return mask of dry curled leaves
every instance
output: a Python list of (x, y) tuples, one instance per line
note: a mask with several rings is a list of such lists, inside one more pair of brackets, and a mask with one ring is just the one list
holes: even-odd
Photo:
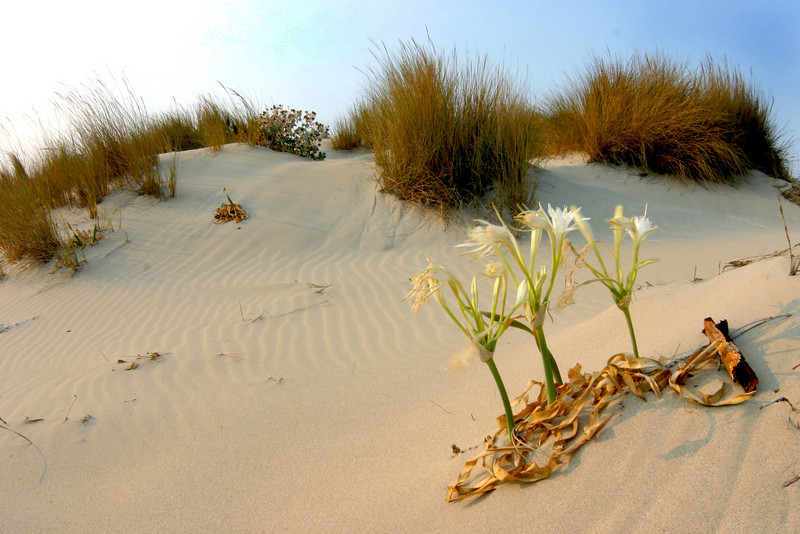
[(215, 224), (231, 221), (232, 220), (238, 223), (247, 218), (248, 216), (246, 212), (239, 203), (234, 203), (228, 195), (227, 197), (228, 203), (223, 203), (217, 210), (215, 216)]
[[(717, 348), (713, 342), (708, 348), (697, 351), (673, 372), (659, 361), (622, 354), (614, 355), (602, 371), (590, 374), (582, 372), (579, 363), (569, 371), (567, 382), (558, 386), (556, 400), (548, 405), (546, 391), (541, 382), (530, 382), (524, 392), (513, 402), (514, 407), (524, 403), (524, 407), (514, 418), (516, 435), (513, 444), (498, 445), (507, 441), (504, 416), (497, 417), (498, 431), (485, 439), (485, 450), (466, 463), (454, 485), (448, 487), (447, 501), (451, 502), (483, 495), (493, 491), (499, 484), (508, 482), (531, 483), (545, 479), (558, 470), (567, 466), (572, 456), (620, 412), (607, 409), (628, 392), (644, 399), (646, 391), (653, 391), (660, 399), (662, 390), (669, 386), (688, 400), (707, 406), (722, 406), (738, 404), (751, 397), (755, 392), (741, 394), (722, 400), (726, 390), (725, 385), (713, 394), (695, 393), (685, 387), (687, 379), (712, 362)], [(533, 401), (529, 400), (529, 392), (535, 386), (539, 386), (538, 393)]]

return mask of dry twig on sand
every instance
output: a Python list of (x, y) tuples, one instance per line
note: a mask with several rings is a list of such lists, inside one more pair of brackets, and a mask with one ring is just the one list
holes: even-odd
[(793, 250), (799, 248), (800, 244), (796, 244), (790, 249), (785, 249), (778, 251), (776, 251), (770, 254), (748, 257), (727, 262), (722, 268), (722, 272), (729, 268), (737, 268), (768, 259), (789, 254), (792, 254)]
[[(26, 441), (35, 448), (39, 455), (43, 461), (43, 470), (37, 485), (41, 485), (46, 475), (47, 471), (47, 461), (41, 449), (32, 441), (24, 435), (10, 428), (4, 424), (0, 424), (0, 429), (6, 430), (18, 436)], [(0, 421), (5, 422), (0, 417)]]

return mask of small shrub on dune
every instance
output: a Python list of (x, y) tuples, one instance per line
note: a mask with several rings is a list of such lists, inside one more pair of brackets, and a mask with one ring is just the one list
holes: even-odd
[(413, 41), (402, 45), (398, 53), (379, 58), (379, 68), (368, 73), (369, 80), (361, 109), (366, 111), (362, 121), (366, 144), (374, 150), (378, 170), (378, 181), (383, 190), (400, 198), (447, 212), (493, 191), (498, 205), (515, 212), (516, 206), (530, 202), (526, 177), (535, 135), (534, 112), (515, 83), (498, 68), (493, 68), (485, 57), (466, 64), (459, 62), (455, 52), (446, 57), (432, 47), (426, 48)]
[(326, 157), (325, 153), (319, 150), (322, 139), (328, 137), (329, 131), (324, 124), (316, 122), (316, 112), (291, 109), (284, 109), (280, 104), (262, 112), (260, 119), (260, 136), (257, 144), (263, 145), (280, 152), (287, 152), (317, 160), (322, 160)]
[(737, 70), (717, 65), (709, 58), (700, 69), (693, 70), (662, 55), (636, 55), (627, 61), (596, 58), (570, 88), (549, 100), (545, 141), (548, 151), (556, 154), (574, 151), (585, 153), (591, 161), (637, 166), (648, 172), (673, 175), (679, 179), (706, 182), (731, 182), (753, 167), (778, 177), (785, 176), (784, 148), (779, 147), (769, 116), (769, 109), (755, 90), (746, 84)]

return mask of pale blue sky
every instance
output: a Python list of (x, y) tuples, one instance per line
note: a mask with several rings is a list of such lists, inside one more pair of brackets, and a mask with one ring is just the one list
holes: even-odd
[(565, 83), (567, 75), (576, 75), (594, 54), (628, 55), (634, 51), (662, 51), (677, 59), (697, 62), (708, 54), (736, 65), (773, 98), (776, 123), (786, 128), (787, 138), (797, 138), (791, 156), (797, 160), (800, 150), (800, 1), (642, 0), (493, 2), (468, 0), (384, 1), (235, 1), (141, 0), (134, 2), (82, 1), (4, 2), (0, 46), (4, 53), (4, 77), (0, 87), (0, 118), (7, 117), (24, 138), (25, 117), (34, 110), (47, 117), (56, 92), (94, 79), (95, 73), (127, 79), (153, 112), (170, 106), (173, 100), (190, 105), (200, 94), (220, 94), (218, 81), (265, 105), (277, 104), (318, 111), (318, 119), (330, 123), (356, 100), (365, 80), (362, 70), (375, 65), (373, 40), (394, 49), (399, 40), (426, 40), (426, 28), (437, 48), (485, 55), (525, 77), (535, 98)]

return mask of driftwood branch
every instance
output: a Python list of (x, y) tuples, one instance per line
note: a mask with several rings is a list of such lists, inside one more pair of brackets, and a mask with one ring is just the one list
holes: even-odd
[(712, 343), (715, 341), (719, 342), (717, 351), (723, 364), (734, 382), (738, 382), (747, 393), (757, 390), (758, 378), (741, 353), (733, 342), (729, 334), (727, 319), (716, 324), (712, 318), (708, 317), (704, 321), (704, 332)]

